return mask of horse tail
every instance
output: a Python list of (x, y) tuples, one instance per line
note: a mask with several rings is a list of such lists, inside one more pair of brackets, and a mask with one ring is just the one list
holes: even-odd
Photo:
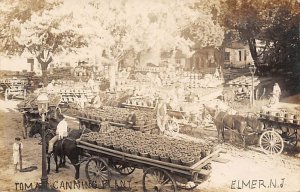
[(224, 142), (225, 140), (225, 128), (226, 124), (224, 122), (226, 116), (229, 115), (226, 113), (228, 112), (224, 113), (224, 115), (222, 119), (222, 131), (221, 129), (222, 133), (222, 135)]
[(221, 131), (222, 133), (222, 137), (225, 142), (225, 133), (224, 135), (225, 131), (225, 125), (226, 124), (222, 123)]

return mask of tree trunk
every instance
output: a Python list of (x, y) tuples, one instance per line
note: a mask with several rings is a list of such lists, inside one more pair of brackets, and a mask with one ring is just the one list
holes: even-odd
[(52, 61), (53, 60), (51, 54), (50, 56), (50, 52), (47, 50), (43, 50), (37, 57), (37, 59), (41, 66), (42, 72), (42, 77), (44, 86), (47, 86), (48, 84), (48, 79), (47, 70), (48, 66)]
[(48, 84), (48, 77), (47, 70), (42, 70), (42, 81), (45, 88)]
[(256, 47), (256, 43), (254, 38), (248, 38), (247, 40), (249, 47), (251, 55), (253, 59), (255, 65), (257, 66), (258, 62), (258, 59)]

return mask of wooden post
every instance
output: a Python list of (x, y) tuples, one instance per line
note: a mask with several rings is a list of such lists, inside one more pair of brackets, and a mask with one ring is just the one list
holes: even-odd
[(19, 156), (20, 168), (20, 172), (22, 169), (22, 154), (21, 149), (22, 151), (21, 144), (20, 142), (19, 147)]

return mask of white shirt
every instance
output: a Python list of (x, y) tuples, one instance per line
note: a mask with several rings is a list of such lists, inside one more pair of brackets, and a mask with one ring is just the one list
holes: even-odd
[(281, 94), (281, 90), (279, 86), (280, 85), (274, 85), (273, 88), (273, 93), (277, 95), (280, 95)]
[(47, 90), (50, 91), (52, 91), (54, 88), (53, 84), (51, 83), (50, 82), (47, 86)]
[(68, 133), (68, 125), (66, 121), (65, 120), (64, 118), (63, 120), (61, 120), (57, 126), (56, 134), (59, 136), (59, 140), (60, 139), (64, 137), (67, 137)]
[(23, 149), (23, 144), (21, 143), (14, 143), (13, 146), (13, 162), (14, 164), (19, 163), (20, 158), (20, 154), (19, 150), (20, 148)]

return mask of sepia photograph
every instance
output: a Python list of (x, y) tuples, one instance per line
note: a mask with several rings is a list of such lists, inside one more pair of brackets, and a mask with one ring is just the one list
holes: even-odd
[(300, 192), (300, 0), (0, 0), (0, 192), (165, 192)]

